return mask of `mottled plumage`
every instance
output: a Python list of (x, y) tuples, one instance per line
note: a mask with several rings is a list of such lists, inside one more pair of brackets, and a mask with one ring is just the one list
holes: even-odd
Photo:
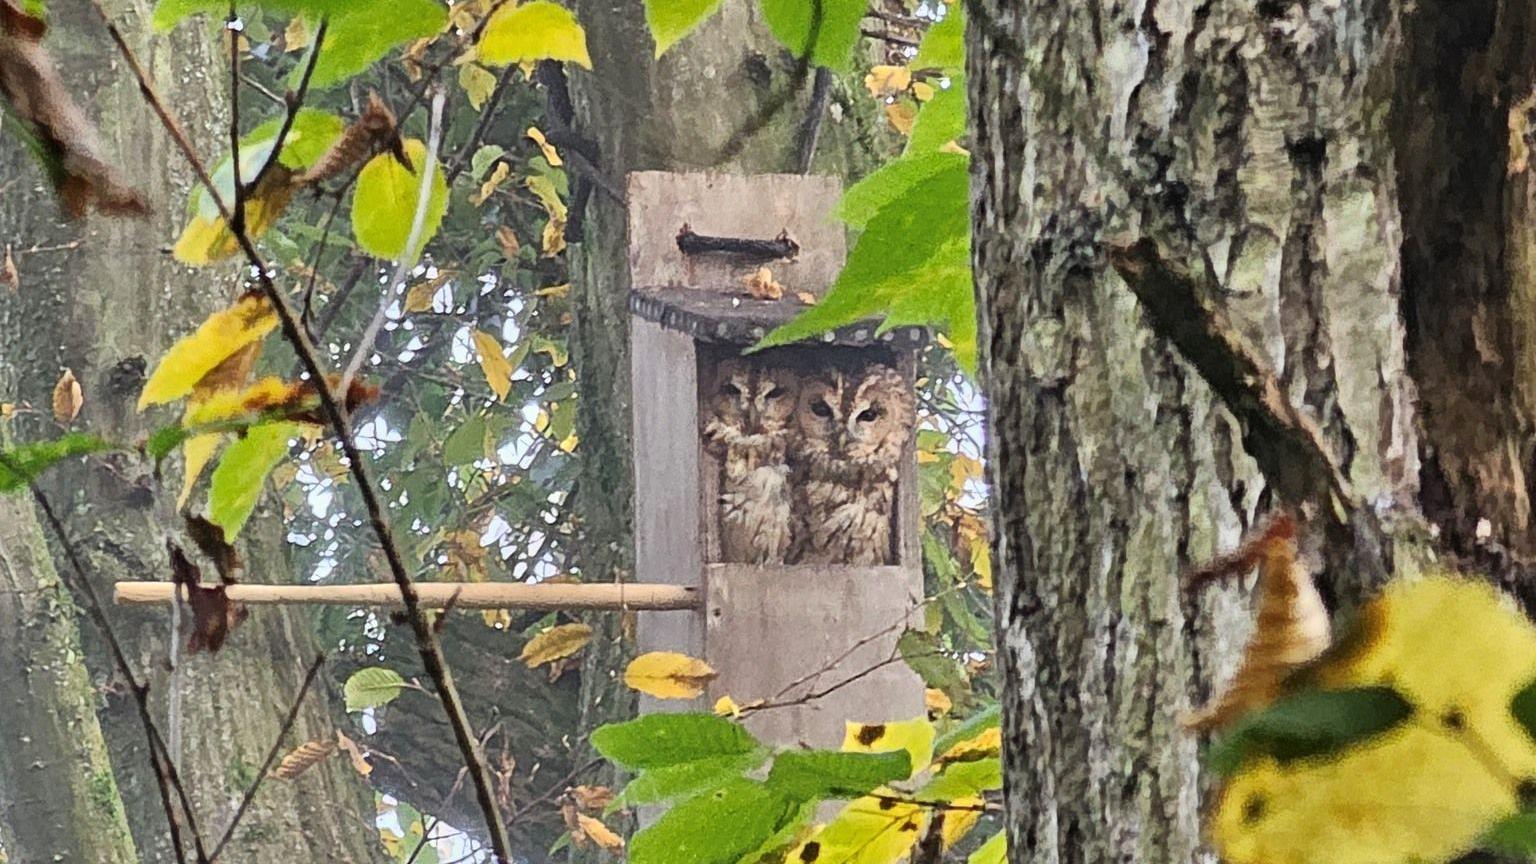
[(798, 376), (791, 370), (739, 360), (727, 360), (718, 368), (718, 383), (704, 431), (705, 442), (722, 466), (720, 505), (720, 534), (721, 558), (724, 562), (766, 564), (785, 562), (791, 543), (791, 497), (786, 456), (796, 405)]
[(831, 368), (802, 381), (795, 420), (800, 435), (790, 453), (796, 464), (795, 503), (797, 522), (794, 558), (798, 563), (893, 564), (896, 555), (891, 539), (898, 466), (914, 424), (914, 395), (906, 379), (892, 367), (872, 363), (853, 373)]

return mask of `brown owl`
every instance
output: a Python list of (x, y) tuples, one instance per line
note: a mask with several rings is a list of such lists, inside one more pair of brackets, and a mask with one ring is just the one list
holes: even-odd
[(723, 562), (764, 564), (785, 563), (791, 540), (791, 499), (786, 455), (796, 406), (798, 376), (792, 370), (753, 363), (743, 358), (722, 362), (704, 431), (707, 447), (721, 461), (720, 532)]
[(854, 373), (830, 368), (802, 382), (796, 416), (800, 437), (795, 453), (797, 530), (795, 557), (799, 563), (887, 564), (895, 561), (892, 527), (898, 464), (914, 424), (915, 398), (903, 375), (883, 364), (871, 364)]

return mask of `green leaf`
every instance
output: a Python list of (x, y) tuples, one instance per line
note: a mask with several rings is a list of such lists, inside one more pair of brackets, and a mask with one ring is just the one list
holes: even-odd
[(918, 323), (946, 328), (958, 359), (969, 370), (975, 370), (976, 326), (969, 257), (969, 175), (966, 161), (952, 161), (915, 183), (885, 205), (870, 220), (833, 287), (822, 301), (769, 334), (756, 348), (790, 343), (882, 314), (884, 327)]
[(443, 445), (443, 457), (445, 462), (453, 465), (468, 464), (485, 457), (485, 448), (486, 422), (483, 415), (475, 415), (468, 418), (448, 436)]
[(915, 798), (924, 801), (949, 801), (978, 796), (985, 792), (1000, 789), (1003, 783), (1001, 759), (995, 756), (969, 761), (947, 763), (936, 777), (916, 792)]
[[(298, 113), (284, 141), (279, 163), (288, 168), (297, 171), (310, 167), (322, 157), (344, 130), (345, 122), (337, 115), (317, 109), (303, 108)], [(249, 184), (268, 159), (282, 125), (282, 117), (276, 117), (263, 122), (241, 137), (240, 147), (242, 183)], [(225, 203), (232, 203), (234, 191), (234, 173), (232, 155), (226, 152), (211, 174), (211, 179)], [(189, 215), (212, 219), (219, 217), (218, 206), (201, 185), (195, 185), (189, 199)]]
[(657, 803), (688, 797), (718, 786), (761, 764), (769, 754), (766, 749), (759, 748), (745, 754), (707, 757), (644, 771), (628, 783), (615, 799), (614, 806), (631, 806)]
[(1252, 758), (1268, 755), (1282, 762), (1331, 754), (1394, 728), (1411, 716), (1414, 707), (1390, 687), (1377, 686), (1339, 690), (1313, 690), (1287, 697), (1245, 717), (1228, 733), (1212, 745), (1207, 755), (1208, 766), (1219, 775), (1230, 775)]
[(399, 673), (389, 668), (376, 666), (362, 668), (352, 674), (344, 684), (344, 694), (347, 711), (356, 711), (384, 706), (396, 699), (407, 684)]
[[(283, 13), (319, 15), (343, 12), (356, 6), (359, 0), (241, 0), (237, 4), (236, 13), (246, 18), (261, 10), (266, 10)], [(206, 13), (222, 17), (227, 14), (229, 7), (227, 0), (159, 0), (155, 7), (152, 17), (153, 26), (159, 30), (166, 31), (193, 14)], [(394, 0), (373, 0), (376, 9)]]
[[(357, 4), (332, 17), (311, 77), (311, 86), (324, 87), (342, 82), (365, 70), (397, 46), (409, 41), (433, 35), (443, 29), (447, 22), (447, 10), (435, 0), (390, 0), (385, 8), (377, 2)], [(295, 85), (304, 68), (302, 62), (294, 71)]]
[(941, 7), (947, 11), (942, 19), (928, 28), (910, 65), (914, 69), (939, 69), (947, 71), (958, 71), (965, 65), (964, 43), (965, 21), (963, 4), (958, 3)]
[(752, 753), (762, 745), (738, 723), (707, 713), (650, 714), (633, 721), (598, 727), (591, 736), (591, 744), (601, 755), (627, 769), (652, 769), (713, 757)]
[(919, 111), (904, 152), (913, 155), (933, 153), (964, 134), (967, 120), (965, 89), (962, 78), (953, 78), (948, 87), (936, 91), (933, 97), (926, 102)]
[(659, 57), (670, 47), (685, 36), (719, 8), (721, 0), (645, 0), (646, 18), (655, 42), (655, 54)]
[(479, 43), (479, 59), (488, 65), (504, 65), (548, 59), (575, 63), (588, 69), (592, 68), (584, 30), (570, 11), (548, 0), (534, 0), (520, 5), (505, 4), (495, 12), (487, 22)]
[(210, 479), (208, 498), (209, 520), (224, 529), (225, 536), (231, 540), (238, 534), (258, 502), (266, 477), (288, 453), (289, 439), (298, 434), (299, 425), (291, 423), (271, 423), (254, 426), (241, 438), (228, 445)]
[(491, 143), (478, 148), (471, 158), (470, 173), (472, 177), (478, 179), (484, 176), (486, 169), (505, 153), (505, 148)]
[(743, 856), (756, 850), (800, 810), (797, 803), (761, 783), (739, 778), (675, 806), (653, 824), (631, 838), (628, 860), (632, 864), (735, 864)]
[(54, 440), (27, 444), (12, 448), (0, 450), (4, 457), (0, 462), (0, 492), (12, 492), (23, 488), (44, 471), (63, 459), (114, 449), (115, 445), (96, 436), (80, 433), (70, 433)]
[(1536, 743), (1536, 681), (1532, 681), (1518, 692), (1512, 699), (1510, 710), (1516, 720), (1532, 740)]
[(939, 736), (934, 745), (934, 752), (941, 758), (957, 745), (975, 738), (986, 730), (999, 726), (1001, 721), (1001, 705), (994, 704), (970, 717), (960, 724)]
[(1005, 864), (1007, 850), (1006, 829), (995, 834), (967, 858), (967, 864)]
[(908, 155), (887, 164), (846, 190), (838, 204), (836, 215), (853, 227), (863, 228), (885, 208), (903, 200), (915, 186), (937, 174), (968, 166), (968, 156), (956, 153), (935, 152)]
[(769, 786), (798, 801), (830, 797), (849, 798), (861, 796), (883, 785), (910, 777), (912, 773), (911, 755), (903, 749), (890, 752), (872, 753), (829, 751), (786, 751), (775, 758), (767, 780)]
[(426, 244), (437, 232), (447, 208), (448, 191), (442, 167), (434, 162), (431, 167), (431, 184), (427, 207), (417, 248), (408, 253), (405, 248), (412, 226), (421, 187), (421, 173), (426, 167), (426, 147), (419, 139), (406, 139), (403, 147), (415, 171), (409, 170), (388, 152), (381, 153), (371, 159), (359, 173), (352, 208), (353, 231), (358, 244), (371, 255), (386, 260), (406, 259), (414, 262)]
[[(809, 57), (812, 65), (829, 67), (838, 72), (849, 72), (853, 48), (860, 35), (860, 23), (867, 9), (866, 0), (760, 0), (761, 9), (775, 37), (797, 57)], [(816, 37), (812, 45), (813, 28)]]
[(1536, 813), (1528, 812), (1521, 812), (1505, 818), (1494, 824), (1484, 835), (1479, 844), (1479, 848), (1507, 857), (1527, 860), (1536, 859)]

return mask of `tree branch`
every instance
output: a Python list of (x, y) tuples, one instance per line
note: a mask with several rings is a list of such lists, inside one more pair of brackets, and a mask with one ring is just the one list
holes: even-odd
[[(495, 856), (505, 864), (513, 860), (506, 829), (495, 800), (494, 782), (429, 619), (423, 612), (415, 584), (408, 571), (393, 534), (388, 514), (357, 445), (345, 410), (328, 384), (330, 379), (318, 353), (288, 299), (272, 280), (270, 271), (244, 230), (233, 230), (234, 238), (255, 272), (260, 288), (276, 310), (284, 336), (300, 358), (316, 387), (324, 414), (340, 443), (393, 578), (399, 588), (425, 670), (434, 683), (475, 788)], [(140, 62), (98, 0), (92, 2), (125, 61), (138, 81), (138, 88), (219, 209), (221, 217), (234, 228), (230, 211), (178, 122), (169, 113)]]

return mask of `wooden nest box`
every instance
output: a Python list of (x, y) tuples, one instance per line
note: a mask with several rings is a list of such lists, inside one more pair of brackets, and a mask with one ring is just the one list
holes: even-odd
[[(640, 651), (676, 651), (705, 659), (719, 675), (697, 705), (643, 699), (642, 710), (705, 710), (723, 695), (744, 706), (760, 699), (787, 706), (751, 713), (746, 721), (758, 735), (777, 743), (837, 747), (846, 721), (879, 722), (914, 718), (924, 713), (923, 684), (896, 654), (896, 642), (923, 596), (912, 413), (916, 351), (927, 342), (925, 330), (860, 324), (798, 345), (748, 352), (762, 337), (824, 296), (845, 262), (845, 230), (831, 215), (842, 190), (835, 179), (794, 175), (742, 176), (646, 172), (629, 175), (628, 190), (637, 581), (694, 586), (705, 598), (699, 610), (644, 613), (637, 628)], [(753, 281), (783, 288), (777, 299), (753, 297)]]

